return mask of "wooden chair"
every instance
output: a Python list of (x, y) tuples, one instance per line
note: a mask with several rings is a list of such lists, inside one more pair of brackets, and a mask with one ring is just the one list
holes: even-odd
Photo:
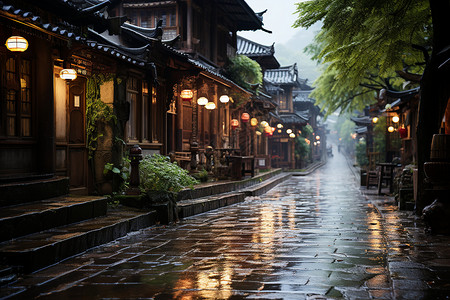
[(368, 190), (371, 186), (378, 187), (378, 181), (379, 171), (376, 164), (380, 161), (380, 153), (378, 152), (369, 152), (369, 163), (367, 173), (366, 183), (366, 187)]

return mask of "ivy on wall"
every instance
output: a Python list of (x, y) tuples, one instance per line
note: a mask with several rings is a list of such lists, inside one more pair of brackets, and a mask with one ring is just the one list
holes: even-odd
[(86, 121), (87, 143), (89, 159), (92, 159), (95, 151), (96, 151), (98, 139), (103, 135), (98, 129), (98, 122), (102, 121), (106, 123), (117, 120), (116, 116), (114, 115), (113, 108), (101, 100), (100, 91), (100, 86), (104, 83), (114, 80), (114, 74), (97, 74), (90, 77), (87, 82), (86, 103)]

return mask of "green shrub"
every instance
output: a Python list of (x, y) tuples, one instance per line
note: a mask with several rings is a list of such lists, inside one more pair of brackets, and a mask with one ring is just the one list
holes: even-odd
[(159, 154), (155, 154), (153, 155), (144, 157), (140, 164), (140, 188), (142, 192), (155, 191), (178, 192), (187, 187), (194, 188), (192, 187), (199, 182), (196, 179), (189, 175), (187, 170), (180, 167), (175, 163), (170, 162), (170, 158)]
[(193, 177), (201, 182), (207, 182), (208, 180), (208, 172), (204, 169), (203, 168), (200, 172), (192, 174)]

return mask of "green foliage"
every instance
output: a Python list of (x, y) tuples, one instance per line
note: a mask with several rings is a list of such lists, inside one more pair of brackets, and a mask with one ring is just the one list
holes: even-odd
[(294, 25), (296, 27), (309, 27), (318, 22), (323, 24), (321, 32), (316, 36), (315, 44), (309, 47), (309, 51), (314, 54), (314, 59), (323, 64), (324, 68), (323, 74), (315, 82), (316, 88), (312, 95), (329, 114), (339, 108), (343, 111), (350, 111), (361, 108), (373, 101), (373, 90), (384, 88), (400, 88), (404, 80), (397, 76), (396, 71), (406, 69), (411, 72), (419, 74), (423, 73), (423, 52), (413, 49), (412, 44), (427, 47), (431, 45), (431, 15), (428, 1), (424, 0), (374, 0), (317, 0), (297, 3), (297, 10), (298, 18)]
[(362, 166), (366, 166), (370, 163), (369, 162), (366, 151), (366, 142), (364, 141), (358, 141), (360, 142), (356, 143), (356, 159), (359, 166), (364, 167)]
[(189, 175), (187, 170), (180, 167), (175, 163), (170, 162), (170, 158), (159, 154), (156, 154), (144, 157), (140, 164), (140, 188), (142, 192), (153, 191), (157, 191), (178, 192), (187, 187), (194, 188), (192, 187), (199, 182), (196, 179)]
[(94, 75), (88, 79), (87, 83), (86, 102), (86, 121), (87, 143), (89, 159), (92, 159), (97, 146), (98, 139), (102, 136), (102, 133), (98, 131), (98, 123), (101, 121), (107, 123), (111, 121), (116, 121), (116, 118), (113, 112), (113, 108), (109, 106), (100, 99), (100, 87), (104, 82), (113, 80), (112, 74), (107, 76), (99, 74), (101, 75)]
[(250, 89), (252, 85), (257, 85), (262, 83), (263, 76), (261, 67), (257, 62), (243, 55), (238, 55), (232, 58), (231, 58), (229, 63), (226, 67), (226, 70), (229, 75), (231, 79), (239, 85), (247, 89)]
[(379, 152), (381, 157), (385, 157), (386, 147), (386, 135), (387, 121), (385, 116), (381, 116), (378, 121), (375, 125), (373, 131), (374, 135), (373, 139), (374, 147), (374, 152)]
[(204, 169), (201, 170), (197, 173), (192, 174), (192, 178), (193, 177), (197, 180), (201, 182), (207, 182), (208, 180), (208, 172)]
[(111, 163), (106, 163), (103, 170), (103, 174), (106, 176), (111, 175), (112, 177), (114, 193), (120, 193), (124, 191), (128, 188), (129, 184), (130, 174), (130, 159), (126, 156), (122, 157), (122, 162), (121, 166), (116, 167)]
[(313, 128), (309, 124), (302, 127), (301, 134), (296, 136), (295, 141), (295, 149), (294, 147), (295, 158), (298, 160), (302, 160), (308, 162), (309, 162), (310, 155), (311, 151), (311, 147), (309, 143), (308, 143), (306, 139), (311, 139), (311, 137), (313, 133)]
[(310, 155), (311, 149), (310, 145), (306, 142), (306, 138), (300, 135), (298, 135), (295, 139), (295, 153), (296, 159), (304, 159), (302, 160), (308, 161)]

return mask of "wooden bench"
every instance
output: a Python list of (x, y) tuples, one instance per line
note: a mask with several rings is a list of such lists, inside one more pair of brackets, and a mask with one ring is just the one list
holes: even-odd
[(232, 165), (231, 174), (232, 179), (237, 180), (241, 180), (246, 174), (250, 174), (253, 178), (255, 174), (255, 161), (254, 156), (230, 156), (230, 160)]

